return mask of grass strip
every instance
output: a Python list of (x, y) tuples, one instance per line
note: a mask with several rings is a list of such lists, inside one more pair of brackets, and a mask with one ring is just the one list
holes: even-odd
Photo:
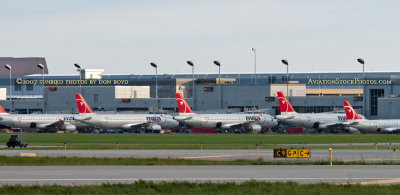
[[(203, 147), (199, 144), (119, 144), (118, 148), (120, 150), (139, 149), (158, 150), (179, 150), (183, 149), (196, 150), (202, 149), (207, 150), (216, 150), (221, 149), (228, 150), (241, 149), (256, 150), (256, 144), (203, 144)], [(323, 149), (328, 150), (329, 148), (336, 149), (351, 149), (368, 150), (372, 150), (376, 147), (372, 144), (370, 145), (329, 145), (317, 146), (301, 145), (297, 146), (287, 145), (259, 145), (260, 150), (264, 149), (291, 148), (300, 148), (319, 149)], [(72, 144), (68, 144), (67, 147), (68, 150), (117, 150), (116, 144), (97, 144), (77, 143)], [(64, 150), (64, 146), (59, 144), (53, 146), (47, 145), (34, 144), (25, 148), (0, 148), (0, 150)], [(398, 145), (390, 147), (389, 145), (378, 145), (377, 150), (390, 150), (394, 148), (400, 149), (400, 146)], [(40, 145), (40, 147), (33, 147), (36, 145)]]
[[(258, 135), (246, 134), (133, 134), (129, 133), (119, 134), (48, 134), (34, 133), (28, 134), (23, 133), (25, 140), (30, 144), (58, 144), (63, 145), (65, 141), (69, 144), (79, 143), (96, 144), (116, 144), (117, 142), (120, 144), (159, 144), (166, 145), (171, 144), (182, 145), (189, 144), (187, 145), (214, 144), (231, 144), (236, 145), (247, 144), (251, 145), (260, 144), (318, 144), (341, 143), (400, 143), (400, 135), (381, 135), (377, 134), (357, 135), (351, 135), (347, 134), (343, 135), (334, 134), (314, 135), (307, 134), (285, 135), (257, 134)], [(10, 134), (0, 134), (0, 143), (6, 143), (10, 136)]]
[[(269, 149), (283, 147), (281, 144), (287, 144), (291, 147), (289, 144), (297, 144), (301, 146), (294, 146), (299, 148), (303, 145), (310, 144), (330, 144), (353, 143), (367, 143), (367, 145), (342, 145), (306, 146), (307, 148), (316, 149), (326, 149), (330, 148), (339, 149), (375, 149), (374, 143), (378, 143), (378, 149), (389, 149), (390, 145), (384, 145), (381, 143), (400, 143), (400, 135), (377, 135), (373, 134), (365, 135), (339, 135), (335, 134), (315, 135), (300, 134), (298, 135), (279, 135), (261, 134), (257, 135), (245, 134), (167, 134), (163, 135), (159, 134), (131, 134), (127, 133), (121, 134), (37, 134), (23, 134), (26, 141), (32, 146), (37, 145), (50, 147), (30, 148), (28, 149), (63, 149), (66, 141), (68, 149), (116, 149), (118, 144), (119, 149), (200, 149), (201, 147), (204, 149), (255, 149), (257, 143), (261, 147), (258, 149)], [(6, 143), (11, 134), (0, 134), (0, 143)], [(397, 144), (391, 148), (400, 147)]]
[(74, 186), (47, 185), (41, 186), (36, 185), (32, 186), (20, 186), (22, 185), (8, 186), (8, 185), (0, 187), (0, 194), (49, 194), (53, 195), (64, 194), (124, 194), (168, 194), (190, 194), (194, 195), (201, 194), (220, 194), (224, 195), (241, 194), (297, 194), (303, 195), (316, 194), (345, 194), (349, 195), (356, 194), (398, 194), (400, 189), (400, 185), (389, 185), (385, 186), (379, 185), (354, 185), (350, 184), (340, 185), (322, 183), (316, 184), (300, 184), (292, 182), (265, 182), (251, 181), (240, 183), (227, 182), (225, 183), (213, 183), (207, 182), (203, 183), (185, 182), (158, 182), (158, 183), (143, 181), (138, 181), (131, 184), (110, 184), (96, 185)]
[[(195, 165), (329, 165), (329, 161), (264, 161), (263, 159), (251, 160), (243, 159), (228, 161), (197, 160), (187, 159), (171, 159), (149, 158), (91, 158), (69, 157), (16, 157), (0, 156), (0, 166), (79, 166), (124, 165)], [(344, 162), (342, 161), (334, 161), (333, 165), (400, 165), (400, 162), (394, 161), (373, 162), (359, 161)]]

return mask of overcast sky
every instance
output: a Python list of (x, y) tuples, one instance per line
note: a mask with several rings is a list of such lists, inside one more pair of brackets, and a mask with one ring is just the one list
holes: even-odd
[(154, 69), (148, 63), (155, 62), (159, 67), (159, 73), (190, 73), (190, 67), (186, 64), (186, 60), (192, 60), (195, 64), (195, 71), (199, 73), (215, 73), (218, 69), (211, 61), (220, 60), (222, 73), (254, 73), (254, 54), (250, 48), (257, 48), (257, 72), (287, 72), (279, 60), (286, 58), (290, 64), (290, 72), (361, 71), (362, 67), (355, 59), (361, 57), (365, 59), (367, 71), (400, 71), (400, 1), (338, 0), (332, 1), (310, 0), (305, 1), (291, 0), (256, 1), (244, 0), (203, 0), (199, 1), (149, 0), (138, 1), (132, 0), (121, 1), (89, 0), (37, 0), (1, 0), (0, 5), (0, 57), (46, 57), (50, 74), (76, 74), (73, 63), (79, 63), (85, 68), (98, 68), (105, 69), (105, 74), (130, 74), (153, 73)]

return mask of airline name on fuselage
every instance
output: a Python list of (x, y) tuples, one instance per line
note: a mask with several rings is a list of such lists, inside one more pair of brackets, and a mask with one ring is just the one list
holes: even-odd
[(246, 120), (249, 121), (259, 121), (261, 118), (258, 116), (246, 116)]
[(338, 117), (338, 121), (347, 121), (347, 120), (346, 116), (336, 116)]
[(74, 117), (63, 117), (63, 120), (66, 121), (70, 121), (75, 120)]
[(157, 121), (157, 122), (161, 121), (161, 117), (146, 117), (147, 121), (152, 122)]

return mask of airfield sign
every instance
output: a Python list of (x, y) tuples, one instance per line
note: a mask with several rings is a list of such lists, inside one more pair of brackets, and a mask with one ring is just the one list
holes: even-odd
[(309, 158), (311, 157), (311, 153), (310, 149), (274, 149), (274, 158)]
[(286, 149), (274, 149), (274, 158), (286, 158)]

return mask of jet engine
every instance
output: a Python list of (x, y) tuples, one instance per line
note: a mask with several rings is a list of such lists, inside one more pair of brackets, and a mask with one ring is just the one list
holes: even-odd
[(344, 129), (351, 133), (359, 131), (357, 130), (359, 129), (352, 127), (348, 127)]
[(66, 124), (62, 125), (62, 128), (63, 130), (74, 131), (76, 130), (76, 126), (71, 124)]
[(260, 125), (256, 124), (249, 124), (247, 128), (248, 130), (252, 131), (261, 132), (261, 128), (262, 129)]
[(157, 131), (161, 130), (161, 126), (157, 124), (150, 124), (152, 125), (148, 125), (147, 128), (148, 129), (153, 131)]
[(179, 126), (179, 122), (173, 119), (167, 119), (169, 118), (165, 119), (166, 122), (162, 124), (164, 128), (170, 129), (171, 128), (175, 128)]

